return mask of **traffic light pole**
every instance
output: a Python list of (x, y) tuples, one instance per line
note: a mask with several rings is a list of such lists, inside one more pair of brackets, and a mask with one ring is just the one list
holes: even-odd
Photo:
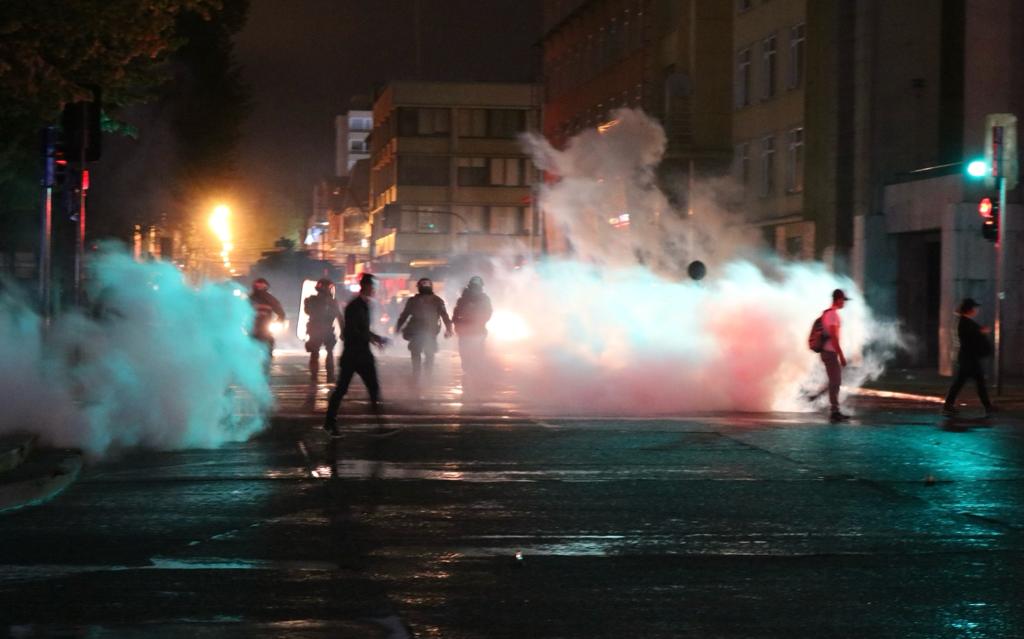
[(997, 224), (997, 240), (995, 244), (996, 271), (995, 276), (995, 313), (993, 331), (995, 392), (998, 397), (1002, 394), (1003, 379), (1002, 370), (1002, 341), (1001, 337), (1002, 319), (1002, 308), (1005, 297), (1004, 284), (1005, 276), (1004, 272), (1006, 229), (1005, 223), (1006, 209), (1006, 182), (1004, 174), (997, 177), (999, 192), (999, 206)]
[(46, 323), (49, 319), (51, 310), (50, 298), (51, 294), (52, 234), (52, 204), (55, 164), (54, 153), (56, 131), (51, 125), (42, 130), (43, 163), (42, 178), (40, 182), (41, 188), (40, 225), (38, 267), (38, 291), (41, 316)]

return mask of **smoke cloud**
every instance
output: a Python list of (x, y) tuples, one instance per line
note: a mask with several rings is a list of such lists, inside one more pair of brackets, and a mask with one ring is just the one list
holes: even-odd
[(265, 351), (246, 334), (252, 320), (251, 306), (232, 284), (207, 284), (192, 288), (177, 269), (166, 263), (138, 263), (119, 250), (108, 248), (97, 258), (90, 271), (89, 290), (93, 303), (90, 314), (67, 312), (44, 331), (42, 321), (24, 300), (0, 290), (0, 392), (7, 404), (0, 416), (0, 433), (34, 431), (49, 445), (76, 447), (95, 457), (126, 448), (143, 447), (167, 450), (194, 447), (215, 447), (227, 441), (243, 441), (262, 428), (273, 399), (264, 373)]
[[(512, 322), (499, 314), (492, 324), (492, 344), (503, 353), (512, 382), (536, 407), (568, 412), (638, 414), (723, 410), (809, 410), (828, 401), (824, 396), (809, 400), (826, 382), (821, 359), (808, 348), (807, 339), (813, 321), (831, 304), (831, 291), (842, 287), (852, 299), (842, 311), (842, 344), (851, 365), (844, 372), (844, 385), (852, 388), (883, 372), (885, 362), (901, 344), (897, 326), (876, 320), (853, 282), (818, 263), (784, 261), (766, 254), (739, 219), (716, 204), (730, 187), (724, 179), (698, 185), (686, 211), (675, 210), (655, 182), (655, 170), (665, 150), (665, 136), (658, 124), (637, 110), (618, 110), (611, 126), (581, 133), (560, 152), (535, 135), (524, 140), (539, 167), (561, 178), (541, 189), (540, 202), (550, 222), (564, 232), (570, 257), (502, 273), (491, 286), (496, 308), (519, 316)], [(708, 278), (698, 282), (686, 277), (686, 265), (698, 259), (708, 264)], [(519, 338), (502, 334), (512, 324)]]

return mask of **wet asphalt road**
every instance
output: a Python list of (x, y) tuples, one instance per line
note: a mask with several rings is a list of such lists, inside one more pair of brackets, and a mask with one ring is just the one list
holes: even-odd
[(522, 409), (513, 393), (497, 389), (487, 404), (466, 405), (451, 379), (453, 360), (446, 356), (434, 382), (415, 397), (395, 391), (404, 382), (405, 362), (387, 359), (383, 365), (389, 422), (402, 430), (392, 437), (374, 438), (361, 385), (345, 408), (344, 437), (330, 441), (318, 427), (328, 387), (306, 385), (300, 356), (282, 356), (274, 365), (279, 412), (266, 432), (252, 441), (213, 451), (137, 453), (90, 466), (75, 485), (50, 504), (0, 518), (0, 627), (12, 637), (547, 637), (1001, 637), (1024, 637), (1024, 426), (1015, 416), (943, 429), (930, 407), (903, 403), (860, 403), (860, 418), (850, 425), (830, 426), (815, 415), (718, 415), (647, 419), (536, 417)]

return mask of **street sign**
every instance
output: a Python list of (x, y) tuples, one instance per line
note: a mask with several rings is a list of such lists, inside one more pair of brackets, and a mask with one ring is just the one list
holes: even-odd
[(1004, 177), (1007, 189), (1011, 190), (1017, 186), (1019, 175), (1019, 168), (1017, 142), (1017, 119), (1015, 115), (1006, 113), (998, 113), (986, 115), (986, 125), (985, 154), (986, 164), (991, 168), (985, 181), (989, 187), (994, 187), (998, 177)]

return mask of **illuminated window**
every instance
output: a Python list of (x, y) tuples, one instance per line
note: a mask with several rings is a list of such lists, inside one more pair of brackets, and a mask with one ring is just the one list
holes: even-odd
[(398, 109), (398, 124), (400, 136), (407, 136), (444, 137), (450, 133), (450, 114), (449, 109), (439, 108), (408, 108), (404, 107)]

